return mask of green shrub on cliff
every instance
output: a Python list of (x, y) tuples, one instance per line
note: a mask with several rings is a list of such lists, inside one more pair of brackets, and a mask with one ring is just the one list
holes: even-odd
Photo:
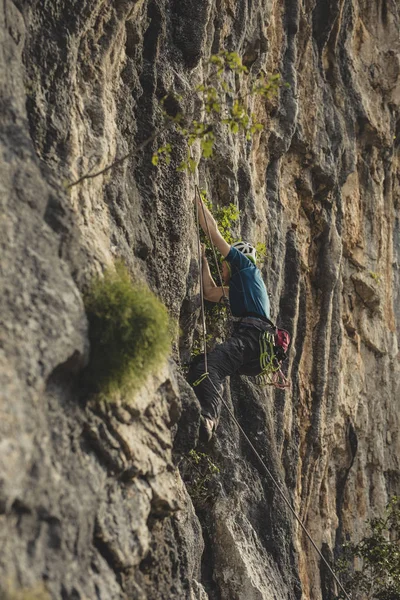
[(220, 469), (207, 454), (192, 449), (186, 456), (185, 464), (182, 467), (182, 474), (189, 493), (194, 503), (197, 508), (206, 508), (215, 498), (219, 490), (217, 484), (217, 477), (220, 473)]
[(89, 337), (91, 346), (90, 359), (87, 374), (90, 382), (96, 386), (104, 396), (110, 397), (119, 392), (125, 395), (138, 387), (150, 373), (154, 372), (166, 357), (170, 349), (171, 340), (169, 315), (166, 308), (144, 284), (133, 284), (123, 263), (118, 263), (115, 270), (108, 269), (102, 278), (96, 278), (92, 283), (85, 297), (85, 305), (89, 323)]
[[(261, 100), (261, 105), (271, 101), (278, 96), (280, 88), (289, 88), (289, 84), (283, 82), (279, 73), (267, 75), (263, 70), (256, 75), (243, 64), (240, 56), (236, 53), (221, 49), (219, 53), (210, 57), (208, 68), (204, 68), (205, 77), (202, 83), (194, 87), (188, 85), (187, 92), (184, 96), (175, 93), (174, 89), (167, 90), (160, 103), (162, 122), (152, 134), (137, 147), (107, 166), (85, 174), (66, 186), (68, 190), (88, 179), (92, 179), (104, 174), (140, 152), (154, 141), (160, 133), (169, 141), (160, 146), (152, 155), (152, 162), (154, 166), (164, 163), (170, 165), (173, 151), (177, 150), (175, 158), (179, 161), (181, 147), (183, 141), (187, 151), (186, 159), (180, 162), (176, 167), (177, 171), (195, 172), (199, 161), (192, 156), (191, 148), (197, 141), (201, 151), (201, 158), (206, 160), (212, 158), (217, 138), (221, 129), (230, 135), (241, 136), (243, 142), (248, 143), (254, 135), (263, 131), (265, 125), (258, 121), (262, 114), (253, 113), (253, 106), (258, 113), (260, 103), (253, 100)], [(195, 119), (192, 109), (193, 102), (197, 106), (196, 113), (199, 120)], [(179, 141), (171, 141), (177, 137), (172, 133), (177, 133)]]
[[(203, 83), (193, 88), (183, 97), (170, 89), (161, 101), (161, 106), (164, 124), (162, 128), (164, 132), (172, 127), (187, 144), (187, 157), (177, 167), (177, 171), (195, 172), (199, 162), (192, 156), (191, 147), (199, 141), (202, 159), (211, 159), (217, 139), (217, 132), (221, 127), (232, 135), (241, 135), (243, 141), (249, 142), (256, 133), (260, 133), (265, 127), (258, 119), (258, 115), (251, 110), (255, 99), (272, 100), (283, 86), (288, 88), (288, 84), (282, 82), (281, 77), (278, 73), (267, 76), (263, 72), (254, 77), (242, 61), (238, 53), (222, 50), (217, 54), (211, 56)], [(157, 149), (152, 156), (152, 163), (157, 167), (162, 159), (169, 166), (174, 145), (169, 142)], [(199, 120), (194, 119), (192, 113), (184, 110), (183, 106), (194, 99), (199, 108), (198, 115)], [(242, 85), (238, 86), (240, 80)]]
[[(394, 496), (387, 505), (383, 516), (368, 521), (370, 532), (357, 543), (349, 542), (343, 546), (341, 558), (338, 562), (338, 569), (341, 573), (343, 582), (347, 590), (355, 600), (400, 600), (400, 499)], [(344, 596), (340, 594), (336, 598), (340, 600)]]

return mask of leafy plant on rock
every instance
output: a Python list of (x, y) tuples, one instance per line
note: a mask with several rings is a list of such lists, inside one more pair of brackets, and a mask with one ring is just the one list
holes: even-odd
[(257, 264), (263, 263), (266, 260), (267, 256), (266, 244), (262, 242), (258, 242), (255, 246), (255, 247), (257, 254)]
[[(341, 573), (345, 588), (351, 593), (354, 600), (400, 600), (400, 499), (394, 496), (387, 505), (383, 516), (369, 521), (370, 533), (362, 538), (358, 543), (349, 542), (342, 547), (343, 554), (338, 563), (338, 568)], [(336, 599), (341, 599), (344, 595), (339, 595)]]
[[(262, 73), (252, 80), (246, 67), (237, 53), (224, 51), (210, 57), (210, 72), (203, 83), (197, 86), (186, 99), (194, 97), (199, 108), (197, 120), (180, 111), (180, 106), (184, 98), (170, 91), (162, 98), (161, 103), (164, 125), (163, 130), (174, 128), (186, 142), (188, 150), (186, 159), (178, 165), (177, 170), (182, 171), (194, 172), (199, 164), (192, 156), (191, 149), (195, 142), (199, 142), (201, 151), (201, 158), (208, 159), (212, 157), (217, 134), (218, 127), (223, 126), (234, 135), (242, 134), (245, 140), (250, 141), (255, 133), (262, 131), (265, 127), (258, 120), (257, 116), (250, 108), (250, 100), (258, 96), (268, 100), (277, 95), (279, 88), (283, 85), (279, 73), (268, 76)], [(156, 150), (151, 160), (156, 167), (162, 158), (168, 165), (173, 148), (171, 143), (167, 143)], [(242, 88), (246, 88), (248, 92), (244, 93), (236, 89), (236, 81), (241, 78), (245, 78)]]
[[(161, 100), (163, 123), (145, 140), (138, 146), (105, 167), (85, 173), (76, 180), (66, 185), (67, 190), (87, 180), (104, 175), (138, 153), (152, 143), (161, 132), (169, 140), (158, 148), (152, 155), (152, 163), (156, 166), (164, 161), (169, 166), (173, 150), (172, 133), (174, 129), (180, 136), (180, 141), (186, 141), (187, 149), (187, 157), (177, 167), (178, 171), (194, 172), (198, 165), (191, 152), (192, 145), (198, 141), (200, 145), (202, 158), (207, 159), (212, 158), (218, 127), (224, 127), (234, 135), (242, 134), (245, 140), (250, 141), (255, 133), (262, 131), (264, 127), (250, 107), (251, 99), (258, 97), (269, 100), (276, 96), (280, 87), (291, 87), (286, 83), (282, 83), (280, 74), (267, 75), (263, 73), (252, 79), (247, 67), (243, 65), (240, 57), (237, 53), (224, 50), (210, 58), (210, 71), (204, 82), (189, 92), (185, 98), (171, 91), (167, 92)], [(196, 119), (181, 111), (181, 104), (194, 98), (200, 116)], [(236, 90), (236, 82), (240, 79), (244, 80), (241, 89), (247, 89), (246, 93)]]
[(186, 468), (184, 471), (184, 479), (193, 502), (201, 508), (205, 506), (215, 495), (215, 488), (213, 484), (217, 475), (220, 473), (220, 469), (211, 459), (207, 454), (191, 449), (187, 456)]
[[(211, 201), (208, 197), (206, 189), (201, 189), (200, 194), (203, 201), (214, 217), (220, 232), (228, 244), (232, 244), (235, 240), (233, 232), (235, 225), (239, 218), (239, 211), (235, 204), (231, 203), (227, 206), (221, 206), (214, 209)], [(215, 263), (212, 244), (208, 236), (202, 231), (200, 233), (201, 242), (205, 245), (207, 259), (209, 261), (211, 273), (214, 279), (220, 284), (218, 280), (218, 274)], [(216, 255), (219, 260), (221, 259), (220, 253), (216, 249)]]
[(139, 387), (150, 373), (154, 372), (169, 353), (171, 340), (169, 315), (166, 308), (144, 284), (133, 284), (125, 266), (121, 262), (116, 265), (116, 270), (109, 269), (105, 271), (104, 276), (95, 278), (85, 296), (85, 305), (89, 323), (89, 336), (91, 348), (89, 365), (87, 371), (88, 379), (97, 386), (104, 397), (112, 397), (117, 393), (126, 395)]
[(376, 272), (370, 271), (370, 275), (371, 277), (378, 285), (381, 284), (382, 280), (382, 276), (381, 274)]

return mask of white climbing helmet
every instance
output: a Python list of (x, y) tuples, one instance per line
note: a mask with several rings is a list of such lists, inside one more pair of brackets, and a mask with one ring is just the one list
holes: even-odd
[(232, 246), (242, 253), (248, 258), (255, 264), (257, 259), (256, 256), (256, 250), (250, 243), (242, 241), (238, 241), (238, 242), (233, 243)]

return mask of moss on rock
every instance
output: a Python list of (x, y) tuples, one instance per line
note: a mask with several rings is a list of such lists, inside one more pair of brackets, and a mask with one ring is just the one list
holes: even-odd
[(89, 335), (91, 347), (90, 360), (87, 372), (90, 382), (95, 385), (104, 396), (111, 397), (119, 392), (126, 395), (138, 388), (149, 374), (153, 373), (168, 354), (171, 344), (170, 321), (167, 309), (145, 284), (133, 284), (126, 268), (122, 263), (118, 263), (115, 270), (107, 269), (102, 278), (98, 277), (94, 279), (85, 297), (85, 304), (89, 322)]

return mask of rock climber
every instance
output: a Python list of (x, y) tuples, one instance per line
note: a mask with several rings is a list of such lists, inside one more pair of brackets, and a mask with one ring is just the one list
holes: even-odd
[(202, 273), (204, 296), (206, 300), (218, 303), (228, 298), (232, 315), (235, 319), (233, 335), (223, 343), (218, 345), (207, 357), (208, 376), (204, 378), (205, 368), (204, 354), (192, 363), (188, 378), (193, 387), (201, 405), (200, 440), (210, 441), (217, 427), (221, 408), (220, 395), (223, 389), (223, 382), (225, 378), (237, 372), (248, 375), (256, 375), (260, 373), (260, 332), (266, 331), (272, 324), (268, 321), (270, 317), (270, 304), (268, 294), (260, 272), (256, 265), (256, 250), (251, 244), (242, 241), (229, 245), (221, 234), (214, 218), (200, 197), (196, 197), (200, 226), (223, 256), (222, 271), (223, 287), (218, 287), (212, 277), (203, 246), (202, 251)]

